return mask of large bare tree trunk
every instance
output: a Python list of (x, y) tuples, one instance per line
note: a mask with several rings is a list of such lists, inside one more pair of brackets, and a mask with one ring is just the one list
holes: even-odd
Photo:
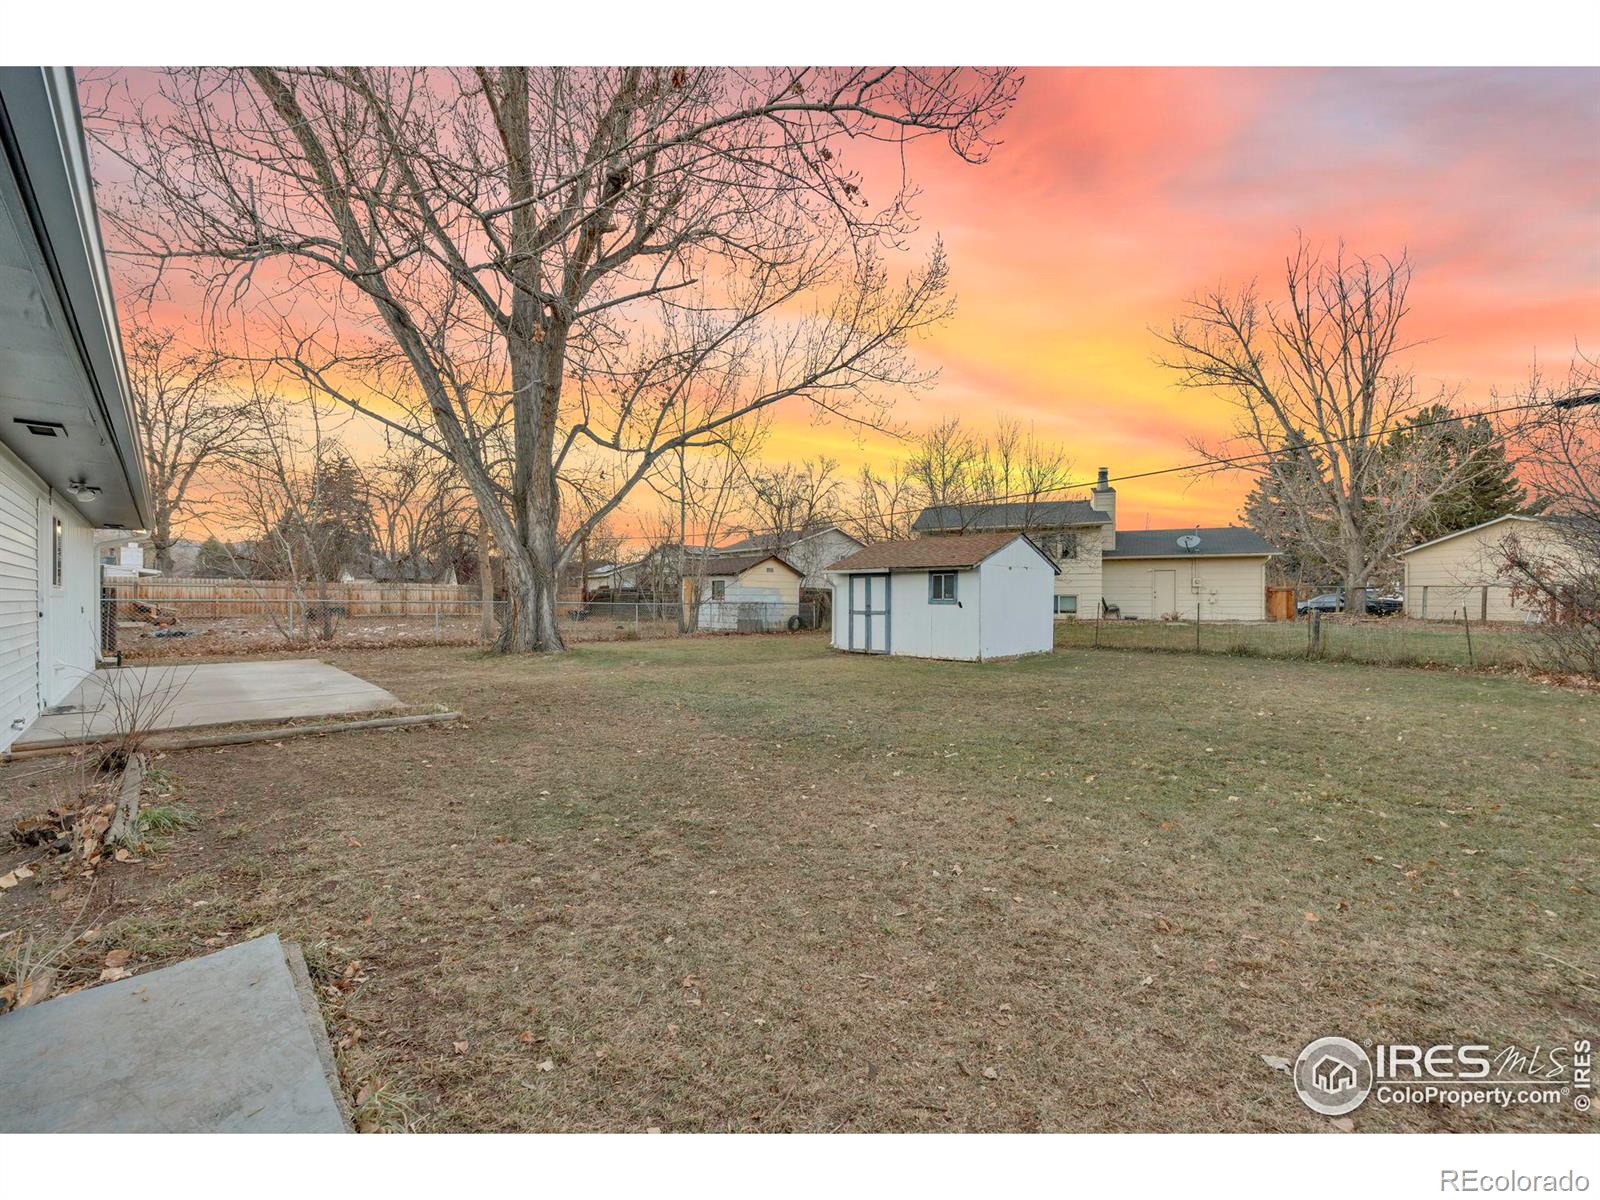
[[(639, 66), (610, 68), (171, 68), (135, 114), (90, 121), (100, 146), (126, 163), (131, 184), (101, 197), (120, 250), (151, 263), (151, 289), (165, 266), (187, 266), (213, 297), (227, 296), (272, 326), (270, 369), (450, 458), (485, 516), (504, 567), (509, 609), (495, 644), (504, 651), (561, 651), (557, 582), (576, 546), (678, 455), (729, 445), (740, 424), (785, 401), (871, 427), (886, 420), (889, 391), (918, 391), (933, 380), (910, 356), (911, 341), (949, 315), (948, 265), (937, 242), (921, 267), (893, 280), (881, 256), (914, 231), (905, 178), (872, 205), (839, 154), (853, 141), (893, 144), (938, 137), (963, 161), (984, 162), (1022, 81), (1010, 68), (764, 68), (748, 70)], [(285, 287), (301, 287), (307, 304), (290, 317), (248, 298), (257, 263), (280, 261)]]

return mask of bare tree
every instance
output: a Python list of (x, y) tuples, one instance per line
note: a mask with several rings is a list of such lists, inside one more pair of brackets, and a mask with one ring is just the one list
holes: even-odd
[(838, 461), (825, 457), (768, 469), (751, 469), (748, 463), (741, 464), (743, 471), (739, 497), (745, 521), (735, 523), (735, 531), (744, 534), (762, 548), (780, 552), (802, 536), (838, 519), (844, 484), (836, 476)]
[[(1193, 445), (1215, 471), (1243, 471), (1281, 501), (1280, 515), (1292, 524), (1313, 565), (1323, 564), (1343, 578), (1347, 596), (1359, 597), (1376, 570), (1403, 546), (1419, 517), (1472, 466), (1472, 460), (1443, 452), (1444, 426), (1419, 427), (1406, 422), (1424, 403), (1444, 403), (1453, 398), (1443, 390), (1419, 403), (1415, 374), (1398, 360), (1412, 345), (1403, 338), (1412, 268), (1409, 258), (1350, 257), (1341, 245), (1329, 261), (1301, 242), (1285, 262), (1286, 299), (1262, 300), (1253, 282), (1235, 291), (1216, 289), (1196, 296), (1162, 339), (1169, 348), (1161, 363), (1177, 372), (1181, 386), (1215, 391), (1233, 403), (1237, 417), (1232, 439), (1219, 446)], [(1405, 426), (1404, 453), (1385, 444)]]
[[(512, 602), (503, 648), (557, 650), (556, 581), (581, 540), (666, 459), (706, 445), (744, 417), (791, 398), (844, 421), (879, 422), (891, 391), (927, 384), (908, 356), (909, 341), (949, 312), (947, 266), (941, 249), (898, 284), (882, 258), (911, 232), (907, 181), (896, 178), (876, 204), (840, 157), (851, 140), (905, 141), (938, 135), (965, 161), (982, 162), (1021, 81), (1012, 70), (803, 68), (752, 70), (632, 67), (611, 69), (173, 69), (128, 118), (96, 95), (84, 106), (99, 147), (121, 159), (128, 186), (109, 188), (104, 205), (121, 250), (163, 269), (179, 263), (202, 278), (213, 303), (249, 303), (257, 325), (271, 329), (277, 366), (390, 427), (435, 447), (457, 465), (492, 530)], [(574, 526), (560, 522), (569, 473), (599, 458), (612, 461), (610, 494)], [(490, 450), (491, 431), (509, 429), (512, 456), (502, 464)]]
[(254, 436), (250, 453), (240, 455), (232, 466), (228, 488), (218, 504), (218, 514), (227, 527), (245, 534), (245, 550), (235, 551), (225, 542), (237, 578), (245, 580), (276, 579), (290, 584), (291, 599), (281, 612), (268, 603), (267, 612), (281, 636), (292, 642), (308, 627), (324, 641), (333, 638), (338, 613), (327, 586), (337, 580), (350, 560), (370, 552), (369, 518), (358, 469), (337, 439), (325, 433), (321, 411), (315, 402), (293, 409), (281, 399), (256, 390), (249, 402)]
[(1510, 582), (1514, 600), (1540, 616), (1539, 631), (1547, 665), (1558, 670), (1579, 672), (1600, 680), (1600, 362), (1577, 352), (1565, 381), (1548, 383), (1536, 367), (1522, 402), (1539, 406), (1507, 422), (1519, 447), (1521, 477), (1546, 508), (1538, 533), (1518, 530), (1505, 538), (1501, 576)]
[(1007, 522), (1028, 531), (1036, 526), (1040, 505), (1054, 498), (1069, 484), (1070, 464), (1061, 448), (1041, 442), (1032, 431), (1025, 432), (1017, 421), (999, 418), (993, 437), (982, 437), (965, 428), (955, 416), (934, 426), (918, 439), (907, 464), (907, 472), (944, 531), (961, 532), (993, 516), (997, 505), (1009, 505)]
[(149, 480), (151, 499), (150, 541), (155, 552), (155, 565), (164, 572), (172, 571), (171, 549), (176, 531), (190, 507), (191, 487), (207, 468), (218, 464), (247, 439), (250, 429), (247, 406), (226, 391), (226, 360), (216, 350), (185, 348), (174, 331), (135, 320), (125, 323), (124, 342), (129, 378)]
[(468, 546), (477, 543), (473, 525), (476, 515), (473, 499), (450, 462), (425, 446), (409, 441), (392, 447), (362, 467), (364, 494), (371, 512), (374, 573), (380, 578), (400, 580), (439, 580), (461, 561)]
[(903, 461), (896, 460), (882, 473), (876, 472), (868, 465), (862, 465), (852, 490), (843, 502), (841, 523), (848, 533), (866, 543), (911, 537), (911, 524), (927, 500), (912, 472)]

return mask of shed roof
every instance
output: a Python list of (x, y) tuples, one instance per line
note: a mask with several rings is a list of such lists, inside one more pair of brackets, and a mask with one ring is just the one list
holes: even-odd
[(708, 576), (735, 576), (769, 560), (777, 561), (795, 573), (801, 575), (805, 574), (782, 556), (771, 552), (764, 551), (746, 554), (708, 554), (704, 559), (705, 568), (704, 573)]
[(1023, 540), (1055, 568), (1054, 564), (1030, 538), (1019, 532), (1004, 530), (1000, 531), (887, 541), (870, 544), (830, 565), (828, 571), (847, 572), (940, 569), (970, 569), (1018, 539)]
[(944, 530), (1012, 530), (1105, 524), (1112, 518), (1083, 500), (1062, 500), (984, 504), (931, 506), (923, 509), (910, 528), (917, 532), (938, 532)]
[[(1135, 531), (1117, 531), (1116, 548), (1103, 551), (1102, 559), (1174, 557), (1248, 557), (1277, 555), (1279, 551), (1254, 531), (1247, 528), (1231, 527), (1192, 527), (1172, 529)], [(1176, 539), (1187, 535), (1199, 536), (1199, 545), (1191, 550), (1181, 547)]]

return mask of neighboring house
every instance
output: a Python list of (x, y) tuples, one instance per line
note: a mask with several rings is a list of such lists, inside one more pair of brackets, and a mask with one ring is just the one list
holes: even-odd
[(152, 566), (146, 566), (147, 545), (143, 542), (112, 531), (103, 531), (95, 535), (95, 543), (100, 564), (102, 581), (126, 580), (157, 576), (162, 573)]
[(1028, 535), (1005, 530), (873, 543), (832, 564), (827, 571), (833, 590), (832, 646), (839, 649), (867, 653), (978, 661), (1051, 651), (1054, 634), (1050, 603), (1059, 568)]
[(1539, 619), (1537, 613), (1513, 598), (1510, 580), (1503, 574), (1508, 540), (1514, 538), (1526, 549), (1542, 554), (1561, 553), (1563, 517), (1532, 517), (1510, 514), (1411, 547), (1399, 553), (1404, 571), (1405, 614), (1419, 619), (1460, 620), (1464, 613), (1472, 620), (1527, 622)]
[(1183, 528), (1119, 532), (1116, 523), (1116, 492), (1109, 482), (1109, 469), (1102, 467), (1089, 500), (1041, 501), (927, 508), (915, 520), (912, 529), (932, 539), (976, 531), (1013, 530), (1026, 533), (1059, 567), (1048, 606), (1057, 618), (1094, 619), (1105, 605), (1121, 617), (1161, 618), (1175, 615), (1192, 619), (1197, 612), (1206, 621), (1257, 621), (1266, 619), (1266, 565), (1279, 552), (1252, 530), (1239, 527)]
[(792, 618), (803, 617), (800, 604), (801, 571), (785, 558), (773, 553), (758, 551), (750, 554), (720, 554), (705, 556), (697, 606), (697, 628), (703, 631), (752, 632), (776, 631), (786, 628)]
[(148, 524), (149, 499), (78, 113), (74, 77), (68, 68), (0, 68), (0, 750), (5, 749), (42, 709), (61, 702), (97, 663), (99, 567), (93, 534), (97, 527), (136, 529)]
[(718, 549), (715, 553), (751, 553), (759, 551), (775, 551), (802, 572), (804, 588), (823, 588), (827, 586), (826, 572), (830, 564), (862, 547), (865, 543), (832, 524), (801, 533), (750, 536)]
[(590, 566), (585, 579), (585, 586), (587, 593), (591, 594), (605, 589), (614, 595), (620, 591), (637, 589), (640, 563), (603, 563)]

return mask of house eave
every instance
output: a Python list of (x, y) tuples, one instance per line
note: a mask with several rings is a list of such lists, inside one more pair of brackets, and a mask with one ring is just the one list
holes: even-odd
[(1403, 557), (1429, 547), (1509, 521), (1537, 524), (1542, 524), (1540, 518), (1517, 514), (1505, 514), (1485, 522), (1446, 534), (1397, 552), (1396, 557)]

